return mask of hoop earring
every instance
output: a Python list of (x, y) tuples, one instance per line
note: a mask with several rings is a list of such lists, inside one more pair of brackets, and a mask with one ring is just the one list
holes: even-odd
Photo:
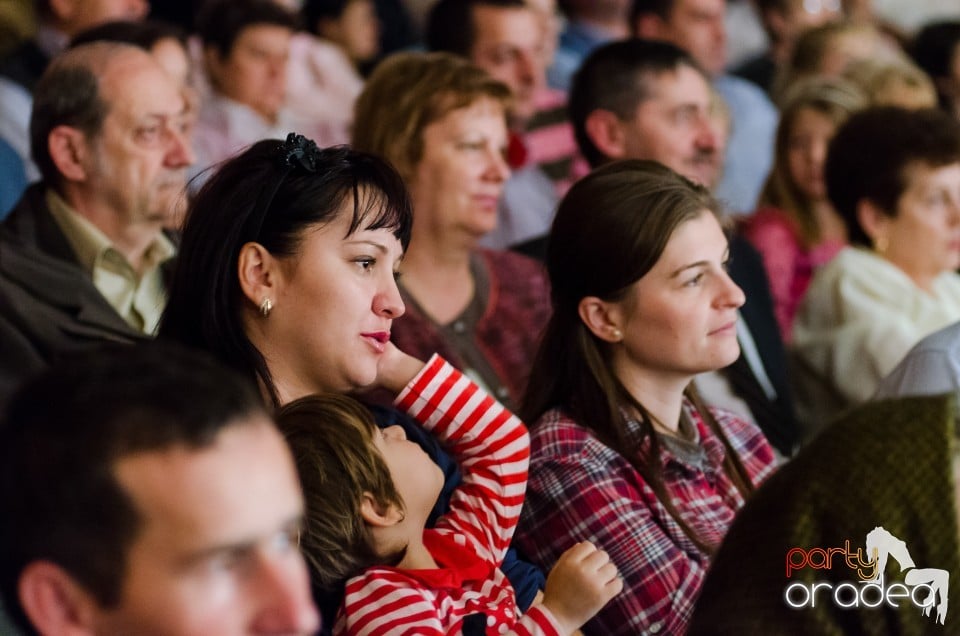
[(259, 307), (260, 314), (264, 317), (267, 317), (271, 311), (273, 307), (272, 302), (269, 298), (264, 298), (260, 304)]

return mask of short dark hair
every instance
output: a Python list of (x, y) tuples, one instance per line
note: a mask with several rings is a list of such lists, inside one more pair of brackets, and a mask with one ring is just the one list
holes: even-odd
[(139, 345), (114, 345), (63, 360), (23, 385), (11, 399), (0, 423), (0, 595), (12, 618), (26, 630), (32, 629), (18, 601), (18, 579), (28, 563), (46, 559), (63, 568), (105, 608), (118, 603), (124, 579), (126, 552), (140, 530), (142, 520), (130, 498), (115, 478), (115, 462), (131, 454), (180, 447), (203, 449), (214, 443), (221, 431), (264, 409), (261, 397), (249, 382), (214, 362), (211, 357), (168, 344), (146, 343)]
[(317, 24), (322, 19), (337, 19), (341, 17), (345, 10), (352, 0), (306, 0), (302, 6), (300, 15), (305, 29), (312, 33), (317, 34)]
[(908, 186), (906, 171), (916, 163), (938, 168), (960, 161), (960, 123), (953, 116), (936, 109), (910, 110), (898, 107), (875, 107), (854, 114), (839, 130), (830, 143), (825, 168), (825, 178), (828, 197), (845, 222), (851, 244), (870, 246), (870, 239), (857, 219), (857, 206), (864, 199), (871, 201), (887, 216), (896, 217), (899, 200)]
[(641, 16), (656, 15), (665, 21), (669, 20), (673, 12), (677, 0), (634, 0), (631, 11), (631, 24), (636, 29), (636, 22)]
[(574, 76), (568, 100), (568, 108), (576, 139), (581, 153), (594, 168), (609, 160), (593, 142), (586, 131), (586, 121), (591, 112), (600, 109), (609, 110), (622, 119), (632, 118), (638, 106), (650, 95), (652, 80), (664, 73), (676, 71), (680, 66), (688, 66), (706, 76), (700, 67), (686, 51), (669, 43), (636, 38), (609, 43), (596, 49), (588, 56)]
[(428, 50), (449, 52), (469, 58), (476, 38), (476, 30), (473, 18), (473, 7), (486, 6), (520, 9), (529, 8), (522, 0), (439, 0), (431, 9), (428, 16), (425, 38)]
[(202, 7), (196, 18), (196, 29), (205, 48), (214, 47), (223, 59), (230, 56), (236, 40), (246, 28), (257, 25), (273, 25), (287, 28), (294, 32), (299, 26), (297, 16), (272, 0), (208, 0)]
[(158, 42), (169, 39), (179, 42), (186, 51), (187, 43), (187, 37), (185, 32), (178, 26), (165, 22), (156, 20), (136, 21), (125, 21), (121, 20), (104, 23), (87, 29), (76, 35), (70, 42), (71, 49), (88, 43), (101, 41), (126, 43), (136, 46), (149, 52)]
[(62, 181), (61, 175), (49, 152), (48, 137), (55, 127), (65, 125), (79, 129), (89, 140), (98, 136), (110, 107), (100, 94), (98, 77), (102, 72), (105, 60), (110, 55), (115, 55), (131, 45), (99, 42), (85, 45), (69, 50), (53, 60), (40, 79), (34, 89), (29, 133), (32, 156), (44, 181), (50, 186), (58, 190)]
[(950, 100), (942, 91), (939, 85), (939, 80), (950, 76), (954, 57), (960, 43), (960, 21), (944, 21), (929, 24), (923, 27), (914, 37), (909, 49), (915, 63), (934, 80), (942, 108), (949, 110), (952, 106)]
[(197, 194), (188, 211), (168, 302), (160, 324), (160, 336), (172, 338), (188, 345), (213, 352), (220, 360), (261, 382), (276, 405), (280, 405), (266, 361), (246, 335), (241, 317), (242, 295), (236, 269), (241, 248), (246, 242), (257, 242), (275, 256), (288, 257), (297, 254), (304, 234), (315, 227), (334, 221), (344, 205), (352, 202), (349, 233), (362, 229), (391, 229), (404, 248), (409, 244), (413, 210), (401, 176), (383, 158), (341, 146), (317, 150), (315, 146), (303, 162), (290, 161), (290, 137), (287, 142), (262, 140), (222, 165)]

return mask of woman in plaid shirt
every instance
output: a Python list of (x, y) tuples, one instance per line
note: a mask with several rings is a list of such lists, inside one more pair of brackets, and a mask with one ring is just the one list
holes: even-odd
[(587, 539), (608, 552), (626, 582), (623, 591), (583, 628), (585, 634), (683, 634), (710, 558), (746, 497), (774, 468), (774, 454), (759, 429), (729, 413), (705, 408), (690, 386), (696, 374), (725, 367), (739, 356), (736, 325), (744, 294), (727, 276), (728, 246), (716, 214), (719, 206), (706, 190), (653, 161), (621, 161), (602, 167), (575, 185), (561, 204), (551, 234), (547, 258), (554, 312), (535, 362), (522, 414), (533, 425), (529, 487), (517, 538), (522, 549), (541, 566), (548, 569), (565, 549)]

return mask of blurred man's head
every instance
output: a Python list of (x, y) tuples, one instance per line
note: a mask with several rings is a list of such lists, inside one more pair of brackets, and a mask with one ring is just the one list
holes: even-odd
[(627, 158), (655, 160), (698, 183), (711, 187), (718, 179), (722, 163), (722, 142), (712, 115), (712, 91), (705, 75), (690, 55), (673, 45), (662, 42), (633, 39), (608, 44), (592, 52), (574, 78), (569, 100), (571, 118), (581, 152), (594, 167), (611, 160)]
[(723, 73), (727, 62), (725, 19), (726, 0), (635, 0), (632, 21), (635, 34), (641, 37), (669, 42), (689, 52), (701, 67), (713, 76)]
[(181, 88), (148, 52), (128, 44), (96, 42), (71, 49), (54, 59), (35, 88), (30, 129), (32, 154), (46, 184), (59, 192), (66, 202), (116, 242), (118, 236), (140, 227), (157, 232), (165, 221), (174, 216), (182, 205), (187, 166), (193, 162), (193, 152), (184, 133), (187, 106)]
[(272, 0), (215, 0), (206, 5), (197, 19), (197, 28), (203, 43), (205, 64), (215, 90), (223, 96), (247, 106), (269, 121), (274, 122), (286, 98), (287, 66), (291, 39), (297, 26), (296, 16)]
[(290, 454), (250, 383), (205, 357), (164, 345), (101, 350), (53, 367), (21, 388), (10, 402), (0, 425), (0, 588), (4, 605), (21, 627), (43, 634), (203, 634), (312, 633), (318, 626), (305, 567), (296, 542), (303, 510), (301, 493)]
[(34, 0), (35, 9), (40, 20), (70, 37), (96, 25), (117, 20), (140, 20), (146, 16), (150, 8), (148, 0)]
[(467, 58), (509, 87), (514, 95), (511, 116), (515, 127), (522, 127), (536, 111), (536, 95), (546, 84), (543, 23), (538, 13), (521, 0), (441, 0), (432, 8), (429, 18), (426, 37), (429, 50), (451, 52)]

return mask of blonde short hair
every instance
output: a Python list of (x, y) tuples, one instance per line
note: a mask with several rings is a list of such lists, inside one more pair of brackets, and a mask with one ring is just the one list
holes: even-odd
[(369, 78), (355, 105), (352, 144), (355, 149), (380, 155), (389, 160), (405, 179), (410, 179), (414, 168), (423, 156), (423, 131), (429, 125), (455, 110), (469, 106), (481, 98), (491, 98), (501, 103), (506, 111), (511, 93), (508, 87), (465, 59), (451, 54), (439, 53), (401, 53), (391, 56), (378, 65)]

